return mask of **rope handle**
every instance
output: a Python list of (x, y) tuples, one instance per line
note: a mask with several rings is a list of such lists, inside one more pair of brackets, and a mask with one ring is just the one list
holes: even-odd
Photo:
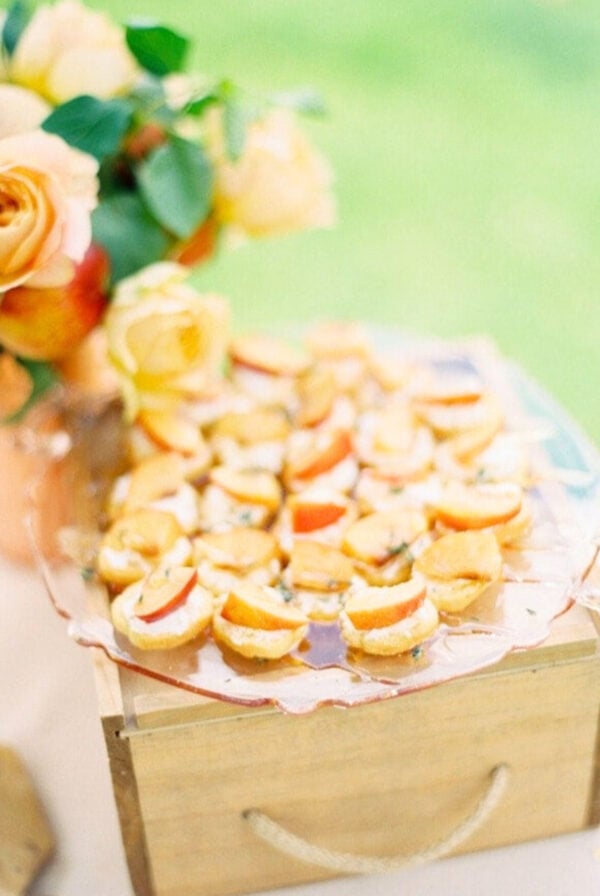
[(488, 787), (471, 814), (443, 839), (411, 854), (382, 857), (368, 856), (335, 851), (320, 847), (296, 835), (256, 808), (247, 809), (241, 814), (253, 833), (280, 851), (297, 859), (337, 872), (349, 874), (374, 874), (393, 871), (426, 863), (447, 855), (453, 851), (479, 829), (499, 803), (505, 791), (510, 775), (510, 767), (503, 763), (494, 767), (490, 773)]

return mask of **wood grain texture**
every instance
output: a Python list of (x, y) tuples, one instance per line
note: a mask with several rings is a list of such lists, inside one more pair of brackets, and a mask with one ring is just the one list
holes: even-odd
[[(595, 826), (600, 824), (600, 707), (598, 713), (598, 726), (595, 752), (594, 771), (589, 801), (588, 822), (590, 826)], [(596, 613), (591, 613), (591, 619), (600, 637), (600, 614)]]
[[(464, 849), (481, 849), (580, 829), (594, 821), (594, 772), (600, 687), (600, 659), (597, 652), (597, 633), (586, 612), (577, 607), (556, 621), (551, 638), (539, 648), (516, 655), (481, 673), (412, 695), (352, 709), (326, 708), (307, 716), (291, 717), (270, 708), (248, 709), (200, 698), (127, 672), (101, 676), (104, 707), (121, 706), (121, 714), (105, 724), (105, 735), (117, 741), (109, 750), (126, 849), (138, 896), (218, 896), (322, 879), (332, 874), (282, 855), (254, 837), (241, 816), (245, 808), (258, 807), (299, 835), (328, 848), (380, 856), (413, 851), (447, 835), (472, 809), (486, 786), (490, 770), (501, 761), (511, 764), (512, 778), (502, 804)], [(119, 723), (124, 726), (123, 700), (139, 714), (115, 737)]]
[(137, 896), (153, 896), (155, 891), (150, 875), (143, 819), (140, 810), (137, 783), (137, 775), (133, 765), (129, 741), (122, 736), (126, 721), (118, 667), (107, 659), (101, 650), (94, 650), (92, 654), (95, 680), (102, 725), (106, 744), (118, 816), (132, 885)]
[(155, 730), (130, 740), (157, 896), (234, 893), (317, 879), (331, 875), (284, 857), (252, 836), (241, 817), (245, 808), (258, 807), (300, 835), (329, 848), (378, 855), (417, 850), (444, 836), (469, 813), (486, 785), (489, 772), (499, 761), (511, 764), (512, 782), (503, 805), (466, 847), (473, 850), (559, 833), (584, 827), (591, 782), (600, 676), (597, 661), (589, 660), (455, 683), (393, 701), (345, 710), (325, 709), (306, 717), (290, 717), (277, 713), (234, 718), (177, 729)]
[(9, 747), (0, 745), (0, 893), (4, 896), (10, 896), (25, 893), (28, 886), (51, 856), (54, 850), (54, 839), (45, 812), (28, 771), (16, 752)]

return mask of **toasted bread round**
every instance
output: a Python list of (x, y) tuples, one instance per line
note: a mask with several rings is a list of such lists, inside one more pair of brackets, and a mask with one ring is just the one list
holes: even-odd
[(248, 658), (278, 659), (286, 655), (301, 643), (308, 631), (308, 623), (295, 629), (279, 629), (273, 630), (257, 629), (246, 626), (239, 625), (223, 618), (220, 611), (214, 613), (213, 622), (213, 632), (217, 640), (221, 642), (237, 653)]
[(527, 535), (531, 531), (533, 524), (533, 516), (530, 502), (524, 499), (519, 513), (508, 521), (492, 527), (490, 531), (494, 534), (500, 546), (507, 546), (516, 544)]
[(439, 610), (450, 612), (460, 612), (476, 600), (490, 584), (499, 580), (501, 576), (503, 563), (497, 540), (491, 532), (474, 531), (452, 532), (443, 536), (426, 548), (417, 559), (414, 565), (415, 570), (426, 578), (429, 596)]
[(187, 563), (191, 557), (192, 546), (175, 517), (171, 514), (160, 510), (146, 509), (121, 517), (112, 524), (101, 540), (96, 561), (97, 570), (102, 579), (117, 588), (126, 586), (142, 578), (159, 564), (168, 564), (179, 565)]
[(439, 611), (450, 613), (460, 613), (477, 600), (493, 583), (486, 580), (474, 580), (458, 578), (451, 580), (427, 579), (429, 598)]
[(340, 614), (340, 620), (342, 636), (349, 646), (369, 654), (383, 656), (393, 656), (409, 651), (424, 641), (436, 630), (439, 620), (435, 605), (426, 597), (423, 602), (414, 613), (389, 626), (369, 629), (359, 629), (352, 622), (344, 609)]
[(213, 612), (213, 598), (209, 591), (197, 584), (192, 587), (182, 604), (157, 620), (148, 622), (135, 615), (135, 607), (141, 598), (144, 586), (144, 579), (127, 587), (111, 604), (111, 616), (113, 624), (118, 631), (125, 635), (134, 646), (144, 649), (162, 650), (174, 648), (190, 641), (199, 635), (209, 625)]
[(243, 656), (276, 659), (282, 657), (300, 643), (306, 634), (308, 626), (308, 619), (303, 613), (288, 603), (276, 589), (262, 588), (247, 581), (235, 587), (219, 601), (213, 620), (213, 631), (217, 639)]

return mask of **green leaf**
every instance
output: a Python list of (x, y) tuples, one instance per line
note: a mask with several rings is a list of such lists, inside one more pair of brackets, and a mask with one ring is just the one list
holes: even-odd
[(211, 89), (199, 95), (193, 97), (185, 106), (183, 110), (184, 114), (196, 116), (202, 115), (207, 108), (219, 102), (220, 100), (218, 93)]
[(148, 71), (155, 75), (162, 76), (182, 69), (189, 46), (189, 40), (171, 29), (156, 23), (134, 23), (126, 25), (126, 40), (129, 48), (141, 66)]
[(164, 86), (160, 80), (150, 75), (146, 75), (140, 82), (135, 85), (128, 95), (128, 99), (133, 102), (137, 109), (147, 115), (152, 115), (156, 109), (162, 107), (166, 101), (166, 96)]
[(117, 193), (121, 194), (132, 189), (133, 177), (131, 170), (124, 158), (118, 155), (110, 155), (105, 157), (100, 163), (98, 171), (99, 191), (101, 201), (108, 197)]
[(32, 378), (33, 388), (32, 392), (28, 399), (17, 412), (2, 420), (1, 423), (14, 423), (19, 422), (44, 394), (58, 382), (58, 375), (52, 366), (47, 362), (30, 360), (18, 357), (16, 359), (22, 366), (26, 368)]
[(130, 125), (133, 112), (132, 106), (128, 101), (120, 99), (102, 100), (91, 96), (81, 95), (57, 107), (43, 122), (42, 127), (45, 131), (59, 135), (69, 144), (94, 156), (99, 160), (117, 150), (123, 137)]
[(14, 0), (14, 2), (9, 6), (2, 30), (2, 46), (9, 55), (12, 55), (21, 36), (29, 20), (31, 13), (28, 4), (22, 0)]
[(110, 197), (102, 201), (92, 214), (93, 240), (105, 248), (111, 259), (113, 283), (164, 257), (172, 242), (164, 231), (149, 214), (139, 197), (133, 193), (121, 193)]
[(177, 120), (177, 112), (168, 106), (164, 87), (160, 80), (149, 74), (143, 81), (134, 87), (127, 97), (133, 106), (136, 121), (153, 120), (169, 127)]
[(310, 88), (299, 88), (294, 90), (279, 92), (270, 97), (271, 102), (275, 105), (281, 106), (292, 109), (298, 113), (317, 116), (322, 116), (326, 114), (326, 107), (323, 99), (318, 92)]
[(141, 166), (138, 172), (138, 181), (141, 194), (152, 215), (168, 230), (180, 238), (185, 238), (192, 234), (206, 217), (209, 211), (212, 193), (213, 177), (211, 164), (201, 148), (192, 142), (173, 136), (169, 142), (155, 150)]
[(247, 120), (245, 110), (241, 104), (232, 99), (225, 101), (224, 110), (224, 127), (225, 141), (228, 157), (233, 161), (237, 161), (240, 157), (244, 148), (246, 137), (246, 128)]

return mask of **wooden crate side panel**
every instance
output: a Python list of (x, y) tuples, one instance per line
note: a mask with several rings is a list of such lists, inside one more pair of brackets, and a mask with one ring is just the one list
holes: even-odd
[(125, 717), (119, 667), (108, 659), (101, 650), (95, 649), (91, 652), (100, 715), (104, 734), (116, 805), (131, 882), (137, 896), (153, 896), (154, 886), (151, 878), (145, 834), (139, 801), (136, 775), (134, 771), (130, 741), (122, 735), (125, 724)]
[[(590, 794), (589, 807), (588, 822), (590, 826), (595, 826), (600, 824), (600, 706), (598, 712), (598, 726), (595, 753), (595, 759), (592, 786)], [(591, 620), (594, 624), (599, 635), (600, 635), (600, 614), (596, 613), (590, 613)]]
[(102, 720), (113, 787), (121, 831), (131, 882), (136, 896), (153, 896), (155, 888), (152, 880), (145, 831), (140, 807), (136, 773), (134, 770), (130, 740), (121, 736), (123, 721), (122, 717), (106, 718)]
[(595, 826), (600, 825), (600, 710), (598, 716), (598, 725), (595, 750), (594, 753), (594, 761), (592, 777), (592, 781), (589, 799), (588, 822), (589, 826)]
[(464, 849), (480, 849), (578, 829), (586, 825), (592, 771), (600, 681), (598, 661), (589, 661), (460, 681), (401, 699), (348, 710), (328, 709), (300, 718), (275, 713), (142, 733), (130, 739), (157, 896), (193, 896), (244, 892), (329, 877), (331, 873), (285, 857), (255, 838), (240, 815), (245, 808), (259, 807), (302, 836), (328, 848), (380, 855), (415, 851), (443, 837), (471, 811), (487, 784), (489, 772), (498, 762), (509, 762), (513, 775), (502, 805)]

